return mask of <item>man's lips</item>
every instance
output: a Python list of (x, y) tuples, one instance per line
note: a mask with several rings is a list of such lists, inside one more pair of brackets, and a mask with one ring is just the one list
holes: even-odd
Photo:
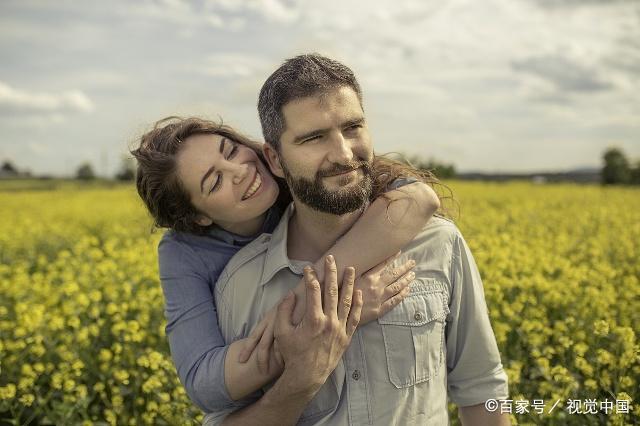
[(322, 177), (331, 177), (345, 175), (358, 170), (361, 167), (358, 167), (350, 169), (332, 172), (326, 172), (322, 174)]

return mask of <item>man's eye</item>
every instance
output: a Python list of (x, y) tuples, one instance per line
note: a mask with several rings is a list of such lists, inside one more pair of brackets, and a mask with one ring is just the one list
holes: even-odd
[(303, 143), (310, 142), (316, 140), (317, 140), (321, 138), (321, 135), (317, 135), (305, 139), (300, 142)]
[(363, 126), (360, 124), (354, 124), (347, 127), (347, 130), (351, 130), (351, 131), (360, 129)]
[(220, 175), (219, 173), (218, 178), (215, 183), (211, 189), (209, 193), (210, 194), (218, 189), (222, 182), (222, 178), (223, 180), (221, 173)]

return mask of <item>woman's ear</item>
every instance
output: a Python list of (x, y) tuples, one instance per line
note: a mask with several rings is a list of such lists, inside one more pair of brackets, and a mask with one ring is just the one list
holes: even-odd
[(263, 144), (263, 153), (266, 160), (272, 173), (277, 177), (284, 178), (284, 173), (280, 161), (279, 155), (275, 148), (268, 143)]
[(212, 225), (213, 223), (212, 219), (209, 218), (201, 214), (198, 214), (195, 221), (198, 225), (205, 227)]

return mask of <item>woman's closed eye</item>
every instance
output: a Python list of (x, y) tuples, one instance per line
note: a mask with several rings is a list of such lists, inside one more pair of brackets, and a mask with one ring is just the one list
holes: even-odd
[(209, 194), (213, 193), (215, 191), (219, 188), (222, 183), (223, 177), (221, 173), (218, 173), (216, 174), (217, 178), (214, 184), (209, 192)]
[(237, 143), (233, 143), (232, 148), (226, 158), (228, 160), (232, 159), (238, 152), (239, 148)]
[[(225, 158), (228, 161), (234, 158), (237, 154), (239, 150), (238, 144), (236, 143), (231, 143), (232, 147), (226, 155)], [(217, 178), (209, 193), (210, 194), (217, 190), (221, 185), (223, 180), (223, 175), (219, 172), (216, 174)]]

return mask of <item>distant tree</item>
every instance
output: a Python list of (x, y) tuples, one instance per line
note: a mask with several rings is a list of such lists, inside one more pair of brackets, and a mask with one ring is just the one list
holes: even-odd
[(409, 162), (418, 169), (431, 171), (440, 179), (447, 179), (454, 178), (456, 174), (455, 166), (452, 164), (448, 164), (442, 163), (434, 159), (430, 158), (428, 160), (415, 155), (408, 158)]
[(601, 174), (601, 180), (603, 184), (622, 184), (629, 183), (630, 179), (630, 169), (628, 161), (622, 150), (615, 148), (610, 148), (604, 153), (603, 157), (604, 165)]
[(95, 174), (93, 169), (90, 163), (86, 162), (88, 163), (84, 163), (79, 166), (76, 172), (76, 178), (80, 180), (91, 180), (96, 178)]
[(5, 160), (2, 165), (0, 169), (3, 173), (3, 174), (10, 175), (18, 175), (19, 173), (18, 169), (15, 166), (10, 160)]
[(124, 181), (131, 181), (135, 179), (135, 168), (136, 168), (134, 159), (130, 157), (124, 156), (122, 159), (120, 169), (115, 176), (117, 180)]
[(640, 185), (640, 160), (637, 160), (635, 166), (636, 167), (631, 168), (630, 173), (630, 183), (631, 183), (635, 185)]

